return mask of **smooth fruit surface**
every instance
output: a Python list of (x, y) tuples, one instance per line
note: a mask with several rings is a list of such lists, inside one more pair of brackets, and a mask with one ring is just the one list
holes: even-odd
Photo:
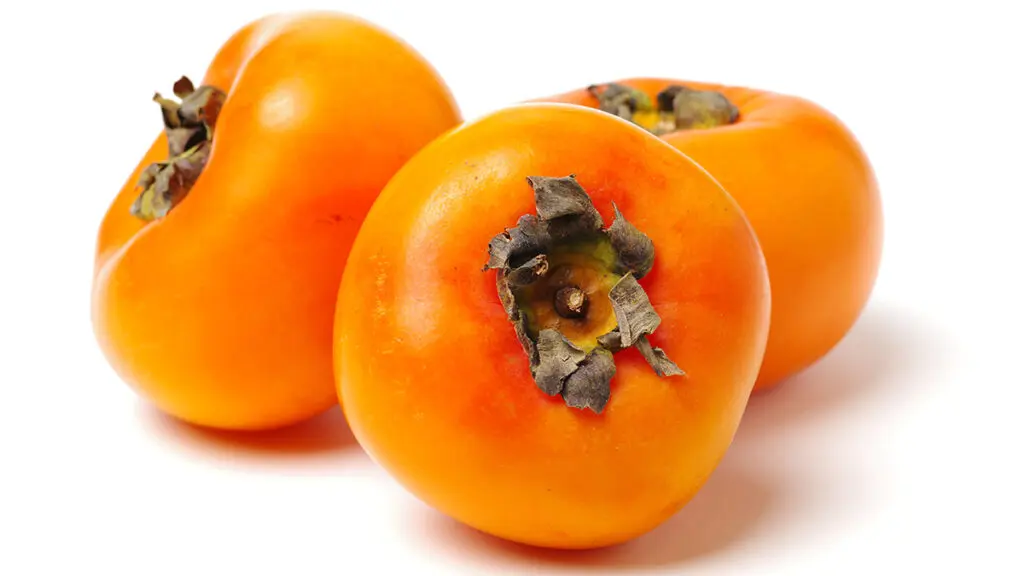
[[(340, 396), (352, 429), (364, 448), (411, 492), (444, 513), (488, 533), (519, 542), (559, 548), (587, 548), (622, 542), (652, 529), (681, 508), (703, 484), (731, 442), (755, 380), (767, 336), (770, 301), (765, 264), (753, 232), (736, 204), (706, 172), (672, 147), (623, 120), (575, 105), (517, 105), (458, 127), (427, 146), (399, 171), (372, 208), (353, 246), (340, 292), (336, 328), (336, 369)], [(491, 238), (536, 209), (527, 176), (564, 177), (574, 173), (607, 224), (613, 220), (613, 204), (653, 241), (656, 257), (653, 269), (639, 281), (663, 320), (651, 338), (687, 375), (660, 379), (634, 348), (618, 352), (610, 400), (601, 414), (569, 407), (559, 398), (546, 395), (532, 382), (529, 364), (495, 289), (495, 271), (482, 271)]]
[(392, 174), (424, 144), (460, 122), (459, 112), (443, 81), (425, 61), (400, 40), (366, 22), (340, 14), (304, 13), (274, 16), (255, 21), (235, 33), (216, 54), (202, 83), (226, 91), (207, 165), (186, 198), (164, 217), (147, 222), (130, 214), (140, 173), (150, 164), (168, 158), (168, 143), (160, 135), (113, 201), (99, 231), (93, 295), (93, 325), (102, 350), (119, 375), (163, 411), (195, 424), (232, 429), (266, 429), (295, 423), (337, 404), (332, 372), (332, 324), (337, 291), (347, 254), (365, 213)]
[[(642, 78), (614, 82), (639, 90), (652, 98), (671, 84), (722, 93), (740, 110), (735, 123), (706, 129), (678, 130), (660, 136), (702, 166), (736, 199), (754, 228), (768, 264), (772, 295), (771, 327), (765, 359), (755, 388), (768, 389), (825, 355), (848, 332), (866, 304), (876, 280), (881, 256), (883, 228), (881, 201), (871, 164), (851, 132), (834, 116), (816, 104), (797, 97), (746, 88), (668, 79)], [(596, 107), (599, 100), (586, 88), (538, 100)]]

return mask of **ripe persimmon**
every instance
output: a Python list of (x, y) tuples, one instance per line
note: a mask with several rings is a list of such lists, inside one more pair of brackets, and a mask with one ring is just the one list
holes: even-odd
[(768, 344), (756, 389), (767, 389), (815, 362), (833, 348), (851, 328), (869, 299), (879, 268), (883, 236), (882, 206), (873, 169), (855, 137), (840, 120), (821, 107), (802, 98), (753, 89), (705, 83), (640, 77), (598, 85), (536, 100), (542, 102), (561, 102), (597, 108), (627, 119), (651, 131), (704, 167), (737, 201), (755, 229), (768, 266), (772, 293), (772, 313)]
[(93, 320), (97, 340), (116, 373), (163, 411), (191, 423), (230, 429), (267, 429), (295, 423), (337, 404), (332, 372), (332, 326), (337, 292), (348, 250), (366, 212), (392, 174), (423, 145), (460, 122), (459, 112), (445, 84), (430, 65), (401, 40), (364, 21), (341, 14), (314, 12), (276, 15), (257, 20), (237, 31), (219, 50), (198, 88), (184, 78), (173, 87), (181, 102), (157, 95), (166, 126), (111, 204), (99, 230), (93, 291)]
[(341, 401), (355, 436), (368, 453), (413, 494), (457, 520), (502, 538), (546, 547), (587, 548), (622, 542), (650, 530), (679, 510), (700, 488), (730, 445), (757, 375), (767, 337), (770, 299), (766, 268), (755, 235), (738, 206), (706, 172), (680, 152), (628, 122), (594, 110), (560, 103), (512, 106), (463, 125), (430, 143), (397, 173), (376, 201), (353, 245), (339, 295), (335, 363)]

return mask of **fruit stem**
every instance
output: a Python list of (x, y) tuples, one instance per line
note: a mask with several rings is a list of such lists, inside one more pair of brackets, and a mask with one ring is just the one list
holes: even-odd
[(554, 307), (557, 313), (562, 317), (568, 319), (577, 319), (585, 317), (589, 301), (586, 293), (577, 286), (567, 286), (561, 288), (556, 292), (554, 302)]

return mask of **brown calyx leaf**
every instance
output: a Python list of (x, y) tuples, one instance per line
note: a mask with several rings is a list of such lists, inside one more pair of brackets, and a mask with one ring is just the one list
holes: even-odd
[(659, 377), (673, 376), (678, 375), (685, 375), (685, 372), (676, 365), (673, 361), (668, 358), (666, 353), (660, 348), (652, 346), (646, 335), (642, 335), (637, 341), (635, 346), (647, 362)]
[(182, 155), (186, 151), (209, 139), (207, 132), (204, 128), (189, 127), (165, 128), (165, 134), (168, 144), (169, 157), (172, 158)]
[(631, 273), (627, 273), (611, 288), (608, 295), (611, 301), (618, 325), (618, 330), (620, 341), (620, 346), (624, 348), (632, 346), (641, 336), (653, 333), (660, 324), (661, 319), (654, 309), (646, 293)]
[(538, 279), (546, 274), (548, 270), (548, 261), (546, 255), (539, 254), (521, 265), (513, 269), (507, 274), (508, 282), (512, 288), (520, 287), (529, 285), (533, 283)]
[[(642, 335), (634, 341), (634, 345), (659, 377), (686, 375), (673, 361), (669, 359), (663, 349), (651, 346), (647, 335)], [(622, 337), (618, 328), (608, 333), (598, 337), (598, 345), (616, 354), (627, 347), (622, 345)]]
[(614, 83), (609, 83), (602, 86), (592, 85), (587, 88), (588, 92), (598, 100), (598, 108), (603, 111), (617, 116), (626, 120), (631, 120), (638, 111), (647, 111), (653, 108), (652, 102), (645, 92), (623, 85)]
[(183, 76), (175, 82), (172, 88), (173, 93), (180, 99), (184, 99), (195, 91), (194, 83), (186, 76)]
[(131, 215), (147, 221), (164, 216), (183, 199), (198, 179), (209, 157), (214, 127), (227, 94), (212, 86), (200, 86), (197, 90), (186, 76), (174, 83), (174, 94), (183, 100), (179, 102), (163, 97), (159, 92), (152, 98), (160, 107), (167, 139), (169, 160), (149, 165), (143, 172), (137, 184), (142, 190), (131, 208)]
[(538, 351), (534, 342), (529, 335), (526, 318), (522, 315), (518, 315), (515, 320), (512, 321), (515, 333), (521, 345), (528, 357), (531, 367), (539, 365), (539, 361)]
[(133, 216), (148, 220), (163, 217), (185, 197), (200, 175), (208, 158), (210, 150), (210, 142), (205, 142), (166, 162), (152, 164), (145, 170), (140, 178), (139, 183), (144, 189), (132, 205), (130, 211)]
[(539, 361), (535, 344), (529, 335), (525, 317), (520, 311), (516, 303), (512, 287), (509, 283), (507, 275), (508, 269), (498, 269), (496, 282), (500, 300), (509, 320), (513, 325), (518, 339), (530, 362), (531, 370)]
[(617, 328), (597, 338), (598, 345), (614, 353), (620, 351), (625, 348), (622, 344), (621, 334)]
[(631, 346), (635, 346), (657, 375), (663, 377), (686, 374), (667, 356), (663, 349), (652, 346), (647, 337), (655, 331), (662, 321), (652, 306), (646, 293), (628, 272), (609, 292), (618, 325), (616, 329), (597, 338), (599, 345), (615, 353)]
[(178, 113), (183, 125), (203, 126), (212, 131), (218, 119), (223, 103), (222, 92), (211, 86), (202, 86), (187, 94), (183, 99)]
[(546, 222), (549, 234), (562, 238), (588, 232), (596, 232), (603, 227), (603, 221), (587, 193), (576, 180), (575, 175), (570, 175), (566, 177), (556, 178), (532, 176), (526, 178), (534, 193), (537, 212), (541, 220)]
[(582, 409), (588, 408), (599, 414), (603, 411), (610, 398), (610, 383), (616, 372), (616, 368), (612, 352), (600, 347), (596, 347), (590, 352), (573, 373), (566, 378), (562, 394), (567, 406)]
[(663, 112), (672, 113), (676, 130), (682, 130), (708, 128), (734, 123), (737, 119), (739, 114), (738, 108), (722, 93), (715, 91), (696, 90), (680, 85), (674, 85), (666, 88), (659, 93), (656, 98), (658, 109)]
[(489, 260), (482, 270), (501, 269), (509, 265), (510, 261), (530, 258), (546, 247), (550, 239), (546, 226), (535, 216), (527, 214), (520, 217), (516, 226), (497, 235), (489, 242), (488, 248)]
[(580, 364), (587, 356), (585, 352), (570, 341), (558, 331), (553, 329), (544, 329), (539, 332), (536, 345), (538, 356), (537, 365), (533, 371), (535, 381), (540, 389), (550, 396), (561, 393), (566, 379), (577, 370)]
[(691, 88), (680, 85), (669, 85), (657, 94), (655, 100), (658, 111), (663, 112), (674, 113), (675, 109), (675, 100), (676, 96), (683, 92), (694, 91)]
[(606, 231), (613, 246), (618, 256), (619, 263), (637, 279), (641, 278), (649, 272), (653, 266), (655, 254), (652, 240), (624, 218), (617, 205), (613, 201), (614, 219), (612, 224)]
[(682, 130), (700, 128), (708, 128), (733, 123), (738, 116), (738, 109), (720, 93), (704, 91), (681, 92), (676, 98), (675, 111), (676, 128)]
[(178, 113), (180, 107), (180, 103), (164, 97), (158, 92), (153, 95), (152, 100), (160, 106), (163, 122), (166, 129), (181, 128), (181, 122)]

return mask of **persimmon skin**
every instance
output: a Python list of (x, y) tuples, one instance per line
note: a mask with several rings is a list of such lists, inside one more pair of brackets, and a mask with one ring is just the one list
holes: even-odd
[[(651, 530), (680, 509), (699, 489), (731, 443), (756, 376), (767, 336), (770, 297), (763, 257), (749, 224), (733, 201), (707, 173), (672, 147), (623, 120), (575, 105), (517, 105), (466, 124), (430, 143), (397, 173), (376, 202), (354, 244), (339, 294), (335, 364), (341, 401), (355, 436), (368, 453), (412, 493), (451, 517), (492, 535), (523, 543), (554, 548), (592, 548), (623, 542)], [(629, 220), (654, 240), (655, 268), (640, 281), (663, 320), (652, 338), (688, 375), (659, 379), (634, 348), (617, 354), (610, 401), (601, 414), (568, 407), (560, 397), (547, 397), (531, 379), (528, 362), (499, 300), (493, 271), (483, 272), (489, 239), (536, 209), (526, 176), (575, 175), (609, 225), (614, 201)]]
[[(268, 429), (294, 424), (337, 404), (332, 368), (332, 327), (337, 291), (348, 251), (365, 213), (392, 174), (423, 145), (461, 121), (457, 105), (437, 73), (406, 44), (371, 24), (339, 13), (312, 12), (275, 15), (253, 22), (236, 32), (216, 54), (203, 81), (229, 93), (215, 130), (212, 155), (199, 180), (182, 203), (161, 219), (148, 223), (129, 214), (140, 172), (150, 163), (167, 158), (166, 138), (160, 134), (111, 204), (98, 233), (92, 312), (96, 337), (108, 361), (127, 383), (165, 412), (194, 424), (227, 429)], [(160, 116), (154, 104), (154, 130), (158, 129)]]
[[(798, 97), (741, 87), (663, 78), (633, 78), (614, 82), (640, 90), (652, 97), (669, 85), (683, 85), (695, 89), (720, 91), (741, 110), (737, 123), (713, 128), (671, 132), (660, 137), (704, 167), (737, 201), (753, 226), (767, 261), (772, 291), (771, 327), (765, 358), (754, 390), (768, 390), (819, 360), (844, 337), (866, 306), (879, 270), (883, 240), (883, 214), (874, 169), (854, 136), (840, 120), (820, 106)], [(598, 101), (586, 88), (536, 100), (597, 107)]]

